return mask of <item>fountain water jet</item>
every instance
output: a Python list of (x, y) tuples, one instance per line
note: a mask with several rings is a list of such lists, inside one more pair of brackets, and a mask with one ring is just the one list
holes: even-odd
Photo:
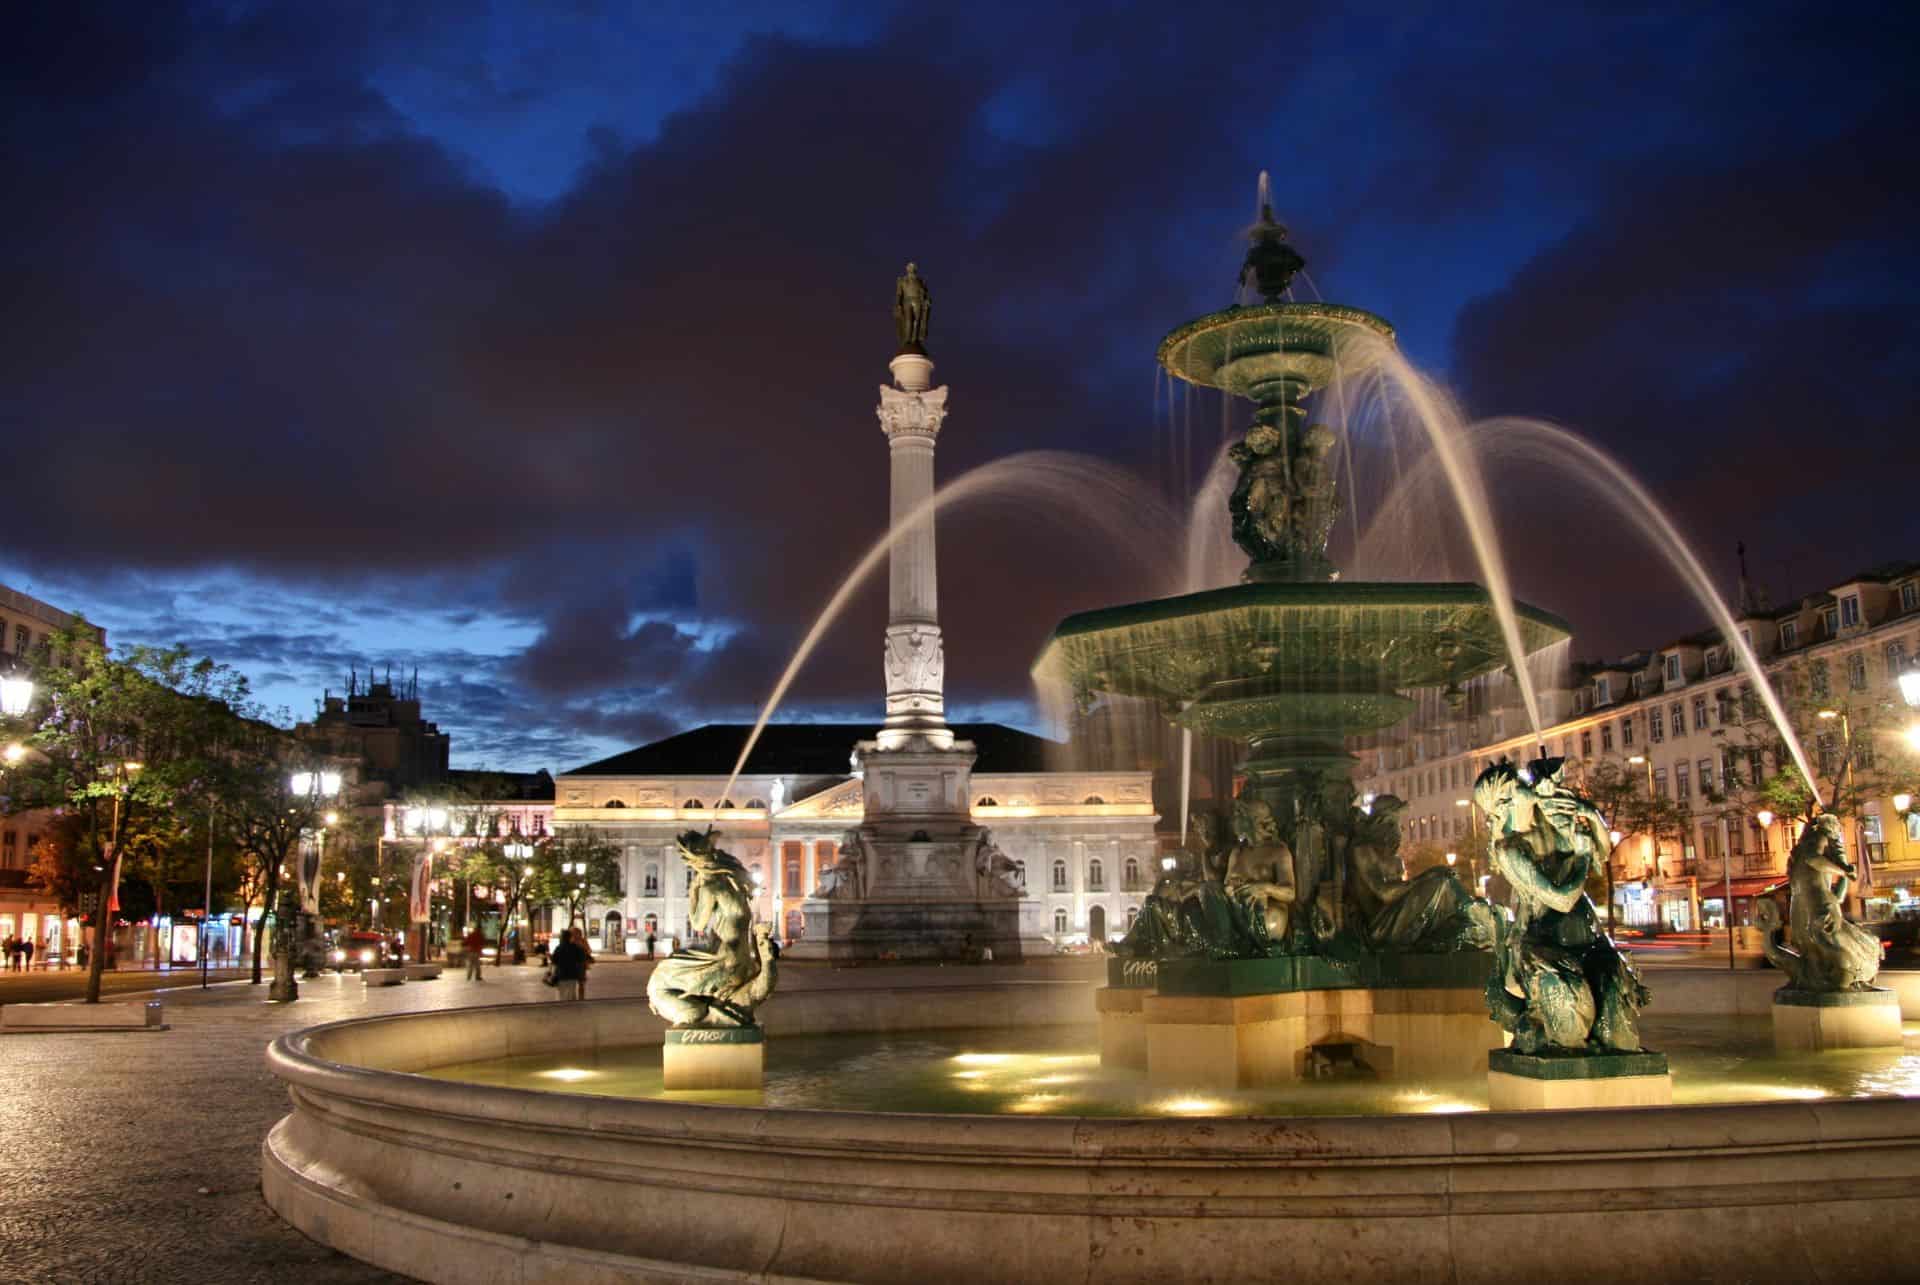
[[(1068, 452), (1032, 451), (1018, 453), (973, 469), (936, 490), (927, 500), (900, 515), (855, 564), (820, 610), (764, 703), (739, 754), (721, 797), (729, 797), (760, 735), (815, 648), (857, 590), (881, 564), (895, 544), (917, 529), (920, 523), (951, 505), (993, 497), (1043, 499), (1051, 505), (1064, 505), (1093, 520), (1116, 543), (1133, 545), (1142, 555), (1138, 561), (1152, 566), (1154, 551), (1167, 548), (1177, 521), (1148, 486), (1130, 473), (1095, 458)], [(1100, 502), (1088, 489), (1092, 482), (1125, 499), (1126, 503)], [(1170, 566), (1156, 568), (1156, 581), (1173, 574)]]

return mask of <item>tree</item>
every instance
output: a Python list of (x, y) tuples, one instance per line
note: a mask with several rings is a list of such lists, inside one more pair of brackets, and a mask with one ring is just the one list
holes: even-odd
[(565, 905), (569, 927), (579, 922), (584, 906), (590, 899), (619, 896), (622, 890), (619, 847), (592, 831), (568, 830), (549, 839), (538, 848), (529, 883), (529, 905)]
[(59, 809), (61, 838), (39, 864), (40, 885), (57, 895), (73, 896), (95, 930), (85, 998), (97, 1004), (103, 971), (112, 948), (112, 926), (124, 867), (163, 885), (183, 831), (182, 814), (203, 800), (215, 767), (222, 729), (248, 692), (244, 677), (208, 659), (193, 660), (184, 648), (130, 647), (111, 655), (91, 626), (77, 617), (32, 658), (36, 697), (26, 720), (28, 755), (15, 773), (14, 807)]
[[(488, 839), (464, 852), (460, 874), (471, 886), (478, 885), (498, 892), (493, 902), (501, 916), (500, 943), (504, 951), (509, 925), (513, 924), (517, 910), (532, 907), (531, 896), (540, 885), (541, 853), (553, 840), (543, 840), (535, 844), (515, 834), (504, 840)], [(524, 962), (524, 942), (517, 942), (514, 948), (515, 962)]]
[(1676, 851), (1685, 852), (1693, 814), (1688, 803), (1654, 792), (1644, 766), (1604, 758), (1590, 765), (1581, 784), (1614, 832), (1619, 833), (1604, 865), (1604, 891), (1609, 929), (1614, 924), (1614, 885), (1618, 851), (1627, 837), (1647, 835), (1657, 859), (1663, 840), (1671, 840)]

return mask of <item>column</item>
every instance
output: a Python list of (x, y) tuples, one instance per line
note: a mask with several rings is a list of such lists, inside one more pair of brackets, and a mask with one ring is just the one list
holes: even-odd
[(902, 352), (890, 362), (896, 384), (882, 387), (877, 413), (890, 449), (890, 526), (898, 533), (889, 553), (889, 621), (885, 637), (886, 719), (878, 738), (882, 748), (895, 749), (917, 742), (936, 748), (950, 748), (954, 739), (944, 720), (944, 654), (937, 613), (937, 583), (934, 515), (925, 508), (934, 493), (934, 448), (946, 411), (947, 387), (930, 388), (933, 363), (922, 353)]

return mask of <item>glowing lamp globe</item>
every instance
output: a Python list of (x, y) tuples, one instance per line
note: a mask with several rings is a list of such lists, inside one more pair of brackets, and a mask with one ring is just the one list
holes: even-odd
[(34, 691), (34, 683), (29, 679), (14, 677), (0, 678), (0, 712), (9, 717), (21, 717), (26, 713), (31, 703)]

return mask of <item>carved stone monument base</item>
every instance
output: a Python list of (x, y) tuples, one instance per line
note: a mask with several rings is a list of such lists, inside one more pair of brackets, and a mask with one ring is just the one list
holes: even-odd
[(1857, 1048), (1899, 1047), (1904, 1043), (1899, 998), (1895, 991), (1877, 988), (1863, 991), (1811, 992), (1782, 987), (1773, 994), (1771, 1009), (1775, 1048), (1782, 1053)]
[(765, 1033), (761, 1026), (734, 1028), (673, 1028), (666, 1031), (663, 1047), (663, 1087), (669, 1091), (728, 1090), (758, 1090), (764, 1086)]
[(1140, 999), (1149, 1080), (1159, 1086), (1228, 1089), (1278, 1085), (1311, 1075), (1317, 1062), (1350, 1060), (1380, 1075), (1397, 1078), (1470, 1075), (1486, 1068), (1488, 1034), (1495, 1033), (1478, 987), (1358, 987), (1245, 994), (1168, 994), (1163, 988)]
[(1499, 1048), (1488, 1054), (1489, 1108), (1494, 1111), (1659, 1106), (1672, 1104), (1672, 1079), (1665, 1054), (1654, 1052), (1599, 1054), (1578, 1053), (1530, 1055)]
[(1043, 910), (1035, 899), (959, 900), (812, 898), (802, 904), (806, 935), (787, 949), (786, 956), (796, 960), (821, 960), (837, 963), (864, 963), (918, 960), (973, 962), (990, 950), (993, 962), (1009, 962), (1052, 952), (1040, 929)]

